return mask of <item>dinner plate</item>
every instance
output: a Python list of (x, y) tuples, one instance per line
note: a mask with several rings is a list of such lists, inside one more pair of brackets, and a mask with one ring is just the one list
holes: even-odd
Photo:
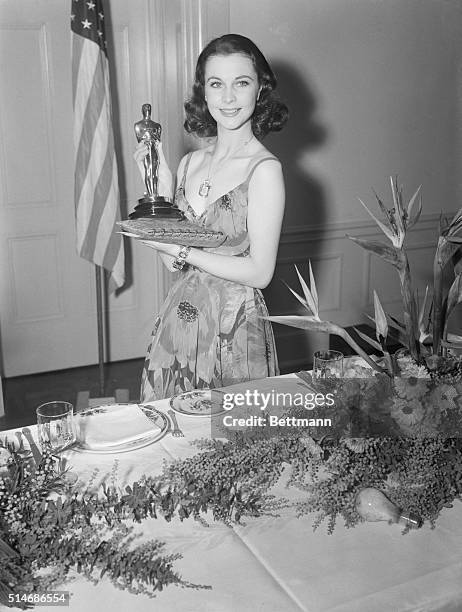
[[(68, 450), (74, 450), (78, 452), (104, 454), (109, 454), (127, 452), (137, 450), (154, 443), (160, 440), (168, 432), (170, 425), (168, 417), (160, 411), (152, 407), (143, 405), (137, 405), (153, 424), (152, 430), (142, 434), (136, 439), (103, 447), (96, 448), (81, 441), (79, 441)], [(109, 407), (105, 406), (99, 406), (82, 411), (75, 416), (81, 418), (91, 418), (94, 416), (103, 414)], [(116, 406), (120, 407), (121, 403)]]
[[(202, 390), (192, 390), (175, 396), (170, 399), (170, 405), (173, 410), (178, 413), (186, 416), (201, 417), (211, 417), (222, 414), (227, 411), (223, 409), (221, 402), (216, 401), (212, 402), (212, 390), (208, 389)], [(216, 393), (215, 398), (219, 397)]]

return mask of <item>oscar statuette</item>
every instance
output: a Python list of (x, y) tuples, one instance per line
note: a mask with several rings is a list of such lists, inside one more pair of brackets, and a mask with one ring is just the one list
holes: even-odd
[(142, 105), (142, 112), (143, 118), (134, 124), (134, 129), (138, 142), (144, 142), (147, 146), (148, 152), (144, 160), (144, 179), (146, 191), (143, 197), (138, 200), (138, 204), (129, 216), (129, 219), (152, 218), (161, 218), (173, 220), (180, 220), (184, 218), (183, 213), (176, 207), (174, 203), (167, 198), (158, 194), (158, 179), (159, 161), (158, 148), (161, 137), (162, 128), (160, 124), (155, 122), (151, 118), (151, 105), (146, 103)]

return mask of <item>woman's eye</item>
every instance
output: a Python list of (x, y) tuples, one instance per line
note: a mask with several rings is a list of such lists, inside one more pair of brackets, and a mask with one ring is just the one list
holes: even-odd
[(220, 86), (220, 82), (216, 81), (213, 81), (209, 83), (210, 87), (214, 88), (218, 88)]
[(244, 87), (249, 85), (249, 82), (245, 80), (241, 80), (237, 82), (237, 85), (240, 87)]

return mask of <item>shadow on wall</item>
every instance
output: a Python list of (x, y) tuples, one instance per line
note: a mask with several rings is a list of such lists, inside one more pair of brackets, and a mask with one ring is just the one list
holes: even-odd
[[(289, 109), (289, 120), (281, 132), (269, 135), (265, 140), (265, 144), (282, 162), (286, 191), (286, 207), (276, 268), (272, 283), (263, 291), (270, 314), (307, 314), (301, 305), (290, 293), (282, 281), (294, 288), (298, 288), (299, 284), (293, 264), (301, 264), (304, 269), (309, 258), (316, 259), (319, 242), (309, 242), (303, 231), (314, 226), (322, 226), (326, 216), (324, 188), (315, 175), (310, 172), (309, 155), (324, 145), (328, 136), (326, 128), (317, 120), (318, 105), (307, 76), (288, 64), (272, 63), (278, 82), (279, 97), (286, 103)], [(307, 359), (310, 359), (314, 346), (319, 347), (320, 340), (318, 335), (280, 325), (273, 325), (281, 371), (292, 371), (298, 367), (306, 367)]]
[[(281, 314), (288, 311), (294, 313), (300, 306), (281, 283), (281, 279), (295, 287), (299, 285), (292, 263), (307, 262), (309, 257), (315, 258), (317, 243), (308, 243), (303, 236), (304, 230), (323, 223), (326, 216), (324, 189), (318, 179), (309, 171), (309, 154), (323, 146), (327, 139), (327, 129), (317, 121), (317, 103), (307, 77), (287, 64), (275, 64), (274, 68), (278, 79), (278, 90), (281, 98), (289, 107), (289, 120), (281, 132), (269, 135), (264, 143), (281, 161), (285, 178), (286, 194), (286, 207), (276, 270), (273, 281), (265, 291), (265, 297), (271, 314)], [(284, 235), (292, 231), (300, 232), (295, 242), (285, 242)]]
[(289, 109), (289, 120), (281, 132), (269, 135), (265, 142), (271, 151), (280, 158), (283, 166), (286, 188), (286, 210), (283, 231), (290, 227), (310, 226), (314, 224), (322, 224), (325, 214), (324, 192), (321, 184), (309, 171), (307, 155), (314, 150), (318, 149), (325, 143), (327, 136), (326, 128), (317, 121), (317, 103), (308, 78), (290, 65), (274, 63), (274, 70), (278, 80), (278, 93)]

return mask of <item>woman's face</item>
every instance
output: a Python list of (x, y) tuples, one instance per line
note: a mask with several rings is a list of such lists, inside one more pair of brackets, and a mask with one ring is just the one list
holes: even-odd
[(239, 129), (243, 125), (250, 120), (253, 113), (260, 88), (256, 71), (250, 58), (244, 55), (236, 53), (229, 55), (217, 55), (209, 57), (205, 66), (205, 97), (209, 111), (219, 127), (231, 130)]

